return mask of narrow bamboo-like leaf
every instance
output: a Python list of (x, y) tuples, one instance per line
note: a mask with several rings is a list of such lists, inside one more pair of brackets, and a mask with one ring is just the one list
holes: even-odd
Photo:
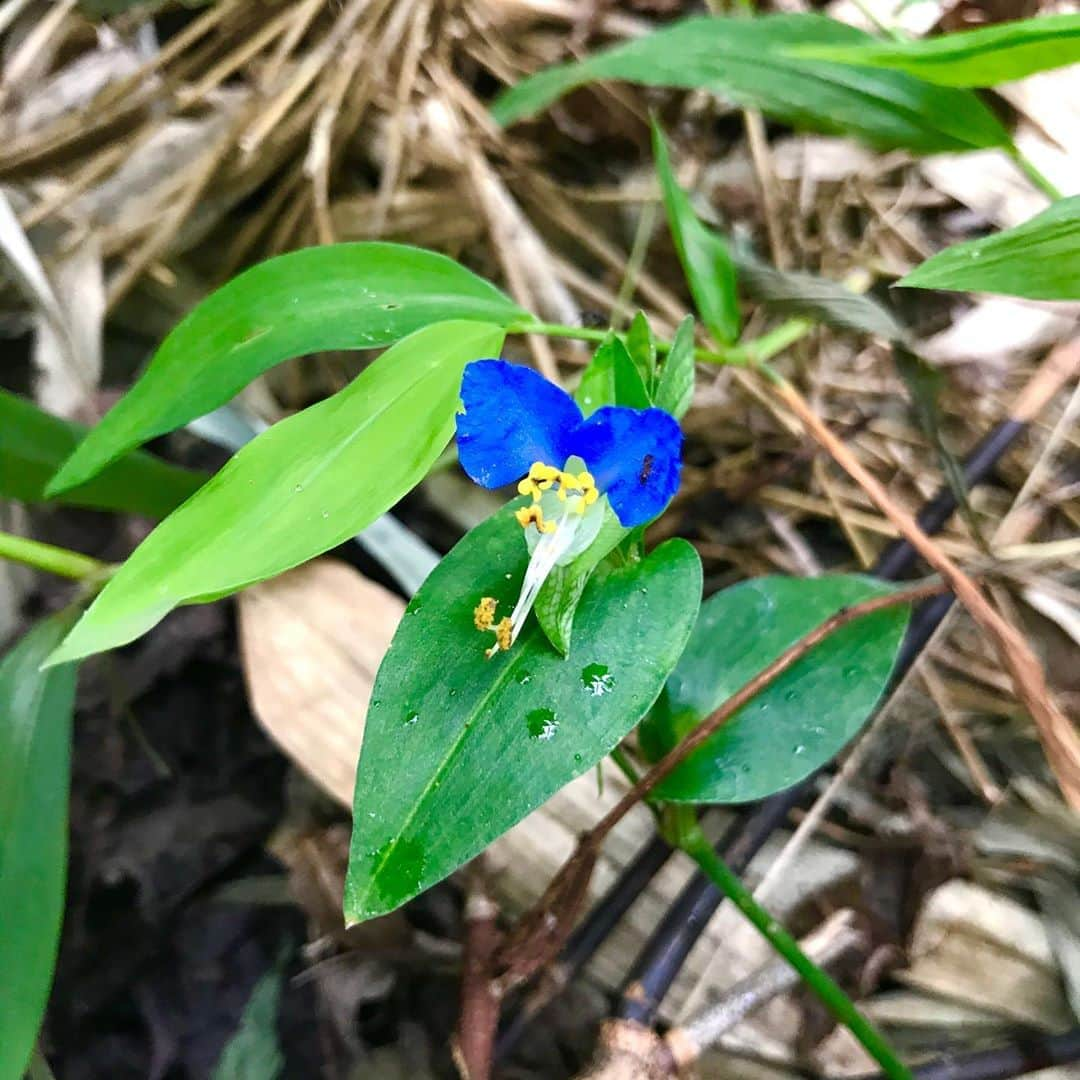
[(796, 45), (789, 52), (794, 57), (816, 59), (854, 65), (903, 71), (936, 84), (954, 87), (990, 87), (1044, 70), (1068, 66), (1080, 61), (1080, 14), (1059, 14), (1008, 22), (927, 38), (897, 41), (868, 41), (854, 45)]
[(368, 525), (422, 479), (452, 435), (462, 372), (468, 361), (498, 354), (505, 333), (501, 327), (457, 320), (426, 327), (393, 346), (341, 392), (277, 424), (243, 447), (208, 484), (149, 535), (109, 582), (51, 660), (72, 659), (121, 645), (139, 636), (179, 604), (217, 598), (291, 568), (339, 544)]
[(815, 274), (778, 270), (749, 253), (736, 251), (734, 257), (742, 287), (747, 294), (773, 311), (790, 315), (801, 315), (830, 326), (876, 335), (891, 341), (905, 341), (908, 336), (907, 330), (884, 305), (839, 283)]
[(673, 339), (671, 347), (660, 369), (655, 404), (671, 413), (678, 419), (682, 418), (688, 410), (692, 401), (695, 381), (694, 319), (688, 315), (680, 324)]
[[(30, 401), (0, 389), (0, 496), (27, 502), (45, 502), (44, 490), (50, 478), (70, 454), (86, 432), (86, 428), (43, 412)], [(207, 474), (174, 466), (144, 452), (132, 452), (86, 483), (63, 493), (57, 501), (72, 505), (128, 512), (159, 518), (171, 512), (209, 478)]]
[(49, 485), (49, 495), (81, 484), (123, 453), (155, 436), (175, 429), (227, 402), (256, 376), (284, 360), (323, 350), (371, 348), (389, 344), (424, 326), (446, 320), (470, 319), (502, 326), (529, 316), (496, 288), (445, 256), (400, 244), (358, 242), (315, 247), (284, 254), (253, 267), (202, 301), (165, 339), (143, 376), (87, 437)]
[(753, 107), (795, 127), (858, 137), (876, 147), (903, 147), (923, 154), (1010, 145), (1009, 135), (986, 106), (970, 91), (935, 86), (902, 72), (851, 67), (823, 61), (793, 59), (787, 51), (795, 45), (858, 45), (874, 40), (861, 31), (823, 16), (807, 14), (757, 17), (693, 17), (577, 61), (544, 70), (511, 88), (496, 100), (492, 112), (503, 126), (537, 113), (574, 88), (599, 79), (621, 79), (648, 85), (708, 89), (738, 105)]
[(0, 913), (0, 1077), (18, 1079), (26, 1070), (48, 1000), (63, 912), (66, 874), (71, 725), (77, 668), (72, 664), (43, 671), (39, 667), (70, 626), (74, 614), (61, 613), (38, 624), (0, 660)]
[(611, 333), (600, 345), (583, 373), (574, 396), (584, 415), (588, 416), (603, 406), (618, 405), (634, 408), (649, 408), (651, 401), (640, 372), (622, 341)]
[(578, 607), (570, 653), (565, 659), (553, 650), (532, 619), (510, 651), (485, 660), (484, 649), (491, 639), (473, 629), (472, 608), (483, 594), (498, 598), (501, 610), (509, 610), (519, 589), (528, 555), (511, 511), (506, 508), (468, 534), (435, 570), (410, 605), (377, 676), (358, 767), (351, 852), (345, 895), (346, 920), (357, 921), (390, 911), (452, 872), (577, 776), (590, 769), (628, 733), (656, 697), (683, 648), (700, 601), (700, 563), (693, 549), (682, 540), (668, 541), (645, 560), (593, 576)]
[(675, 178), (663, 132), (654, 120), (652, 124), (653, 153), (668, 222), (679, 258), (699, 315), (716, 341), (728, 345), (737, 339), (742, 324), (738, 301), (736, 273), (727, 241), (699, 220), (687, 195)]
[(588, 581), (598, 566), (629, 533), (608, 507), (599, 533), (589, 548), (567, 565), (556, 569), (542, 587), (535, 605), (537, 619), (553, 647), (565, 656), (569, 651), (575, 613)]
[(899, 286), (946, 290), (989, 292), (1041, 300), (1080, 300), (1080, 195), (1059, 200), (1038, 215), (1018, 226), (986, 237), (954, 245), (931, 257), (898, 282)]
[[(908, 619), (906, 608), (887, 608), (836, 631), (759, 693), (655, 790), (658, 798), (680, 802), (736, 803), (764, 798), (800, 781), (836, 755), (862, 727), (886, 686)], [(838, 610), (890, 590), (890, 585), (852, 574), (808, 579), (766, 577), (745, 582), (714, 595), (704, 603), (690, 641), (655, 708), (639, 730), (642, 746), (651, 757), (659, 757), (786, 649)]]

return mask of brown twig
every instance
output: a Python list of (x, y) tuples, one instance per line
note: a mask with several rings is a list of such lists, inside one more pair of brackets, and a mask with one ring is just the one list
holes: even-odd
[[(809, 433), (859, 485), (879, 509), (932, 567), (939, 572), (960, 601), (993, 642), (1003, 665), (1010, 676), (1017, 696), (1029, 711), (1039, 731), (1049, 764), (1067, 801), (1072, 807), (1080, 809), (1080, 736), (1052, 697), (1040, 663), (1024, 636), (995, 609), (967, 574), (926, 535), (909, 513), (896, 504), (884, 487), (859, 461), (848, 447), (834, 435), (791, 383), (780, 377), (771, 383), (777, 395), (802, 422)], [(1061, 347), (1075, 355), (1072, 364), (1080, 362), (1080, 340)]]
[(487, 1080), (491, 1073), (494, 1042), (499, 1017), (500, 995), (494, 976), (494, 959), (500, 936), (497, 924), (498, 907), (490, 898), (478, 871), (473, 874), (465, 911), (466, 928), (460, 1016), (453, 1047), (453, 1057), (463, 1080)]
[(633, 785), (620, 800), (596, 825), (580, 837), (574, 853), (555, 876), (541, 900), (522, 918), (499, 957), (505, 981), (511, 984), (527, 977), (546, 964), (562, 944), (584, 898), (588, 881), (603, 841), (623, 817), (729, 720), (735, 713), (826, 638), (849, 623), (886, 608), (916, 602), (944, 592), (946, 587), (935, 582), (872, 598), (837, 611), (777, 657), (723, 703)]

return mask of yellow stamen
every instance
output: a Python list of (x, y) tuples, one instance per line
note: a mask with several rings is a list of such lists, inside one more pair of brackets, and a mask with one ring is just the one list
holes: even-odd
[(499, 648), (506, 652), (511, 647), (513, 636), (512, 622), (510, 617), (504, 617), (497, 625), (495, 629), (496, 637), (496, 641)]
[(477, 630), (484, 631), (491, 630), (494, 624), (494, 617), (498, 601), (491, 597), (483, 597), (474, 610), (474, 624)]
[(519, 494), (530, 494), (534, 501), (538, 501), (541, 497), (543, 491), (550, 489), (554, 483), (560, 479), (562, 474), (560, 470), (537, 460), (532, 464), (526, 477), (519, 482), (518, 487)]
[(520, 525), (527, 529), (530, 524), (534, 524), (540, 533), (552, 533), (556, 528), (556, 522), (545, 520), (542, 509), (538, 504), (527, 507), (522, 507), (515, 511), (515, 516)]
[(566, 472), (560, 473), (559, 480), (558, 496), (561, 501), (567, 501), (568, 497), (573, 497), (577, 500), (572, 508), (577, 513), (584, 514), (586, 508), (594, 503), (599, 497), (594, 478), (587, 470), (577, 474)]

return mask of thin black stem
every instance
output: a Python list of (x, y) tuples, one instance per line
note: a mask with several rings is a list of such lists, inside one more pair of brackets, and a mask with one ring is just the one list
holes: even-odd
[[(1057, 1035), (1033, 1035), (1006, 1046), (990, 1050), (947, 1056), (912, 1070), (914, 1080), (1006, 1080), (1051, 1067), (1069, 1064), (1080, 1060), (1080, 1027), (1075, 1027), (1067, 1032)], [(884, 1080), (884, 1074), (875, 1074), (858, 1080)]]

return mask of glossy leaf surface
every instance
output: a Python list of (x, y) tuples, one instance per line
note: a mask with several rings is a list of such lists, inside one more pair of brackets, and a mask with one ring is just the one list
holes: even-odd
[[(760, 799), (794, 785), (831, 759), (859, 731), (884, 691), (908, 621), (907, 609), (888, 608), (838, 629), (785, 672), (732, 717), (707, 743), (657, 787), (655, 797), (672, 801), (734, 803)], [(742, 583), (711, 596), (704, 604), (690, 640), (657, 705), (639, 730), (643, 747), (653, 759), (664, 754), (705, 717), (789, 647), (839, 609), (889, 591), (883, 583), (851, 574), (808, 579), (767, 576)]]
[(343, 391), (273, 426), (242, 448), (195, 496), (159, 525), (124, 563), (62, 645), (54, 659), (72, 659), (124, 644), (142, 634), (179, 604), (220, 597), (291, 568), (339, 544), (367, 526), (421, 480), (452, 436), (463, 368), (470, 360), (498, 354), (504, 333), (501, 327), (459, 320), (424, 328), (389, 349)]
[(1043, 300), (1080, 300), (1080, 195), (1060, 200), (1038, 215), (1016, 227), (982, 238), (954, 245), (931, 257), (897, 283), (902, 286), (931, 289), (987, 292)]
[(667, 542), (642, 561), (592, 577), (578, 607), (569, 655), (564, 659), (550, 645), (532, 618), (511, 650), (485, 659), (484, 650), (492, 638), (473, 627), (473, 607), (484, 594), (499, 599), (499, 612), (509, 612), (518, 593), (526, 562), (526, 549), (511, 509), (505, 508), (472, 531), (447, 556), (413, 599), (377, 676), (358, 767), (351, 855), (345, 894), (345, 917), (352, 922), (388, 912), (452, 872), (577, 776), (591, 768), (627, 734), (652, 703), (683, 649), (700, 602), (701, 568), (695, 551), (681, 539)]
[(739, 106), (753, 107), (794, 127), (858, 137), (876, 147), (903, 147), (923, 154), (1010, 145), (1008, 134), (990, 111), (972, 92), (936, 86), (902, 72), (859, 68), (822, 61), (795, 59), (788, 54), (794, 45), (860, 45), (874, 40), (862, 31), (823, 16), (808, 14), (756, 17), (700, 17), (687, 19), (574, 62), (546, 69), (512, 87), (497, 99), (491, 111), (503, 126), (540, 112), (572, 89), (598, 79), (617, 79), (657, 86), (707, 89)]
[(258, 375), (286, 359), (324, 350), (374, 348), (392, 343), (422, 327), (445, 320), (475, 320), (503, 326), (529, 316), (493, 286), (445, 256), (410, 246), (376, 242), (357, 242), (314, 247), (284, 254), (252, 267), (206, 298), (166, 337), (143, 376), (91, 432), (53, 480), (50, 495), (82, 483), (126, 451), (157, 435), (175, 429), (227, 402)]
[(0, 909), (3, 913), (0, 945), (0, 1076), (16, 1078), (23, 1074), (33, 1049), (50, 991), (63, 912), (67, 854), (71, 727), (76, 678), (75, 665), (39, 670), (43, 661), (69, 627), (73, 616), (65, 612), (39, 623), (0, 660), (0, 759), (3, 779), (0, 785)]

